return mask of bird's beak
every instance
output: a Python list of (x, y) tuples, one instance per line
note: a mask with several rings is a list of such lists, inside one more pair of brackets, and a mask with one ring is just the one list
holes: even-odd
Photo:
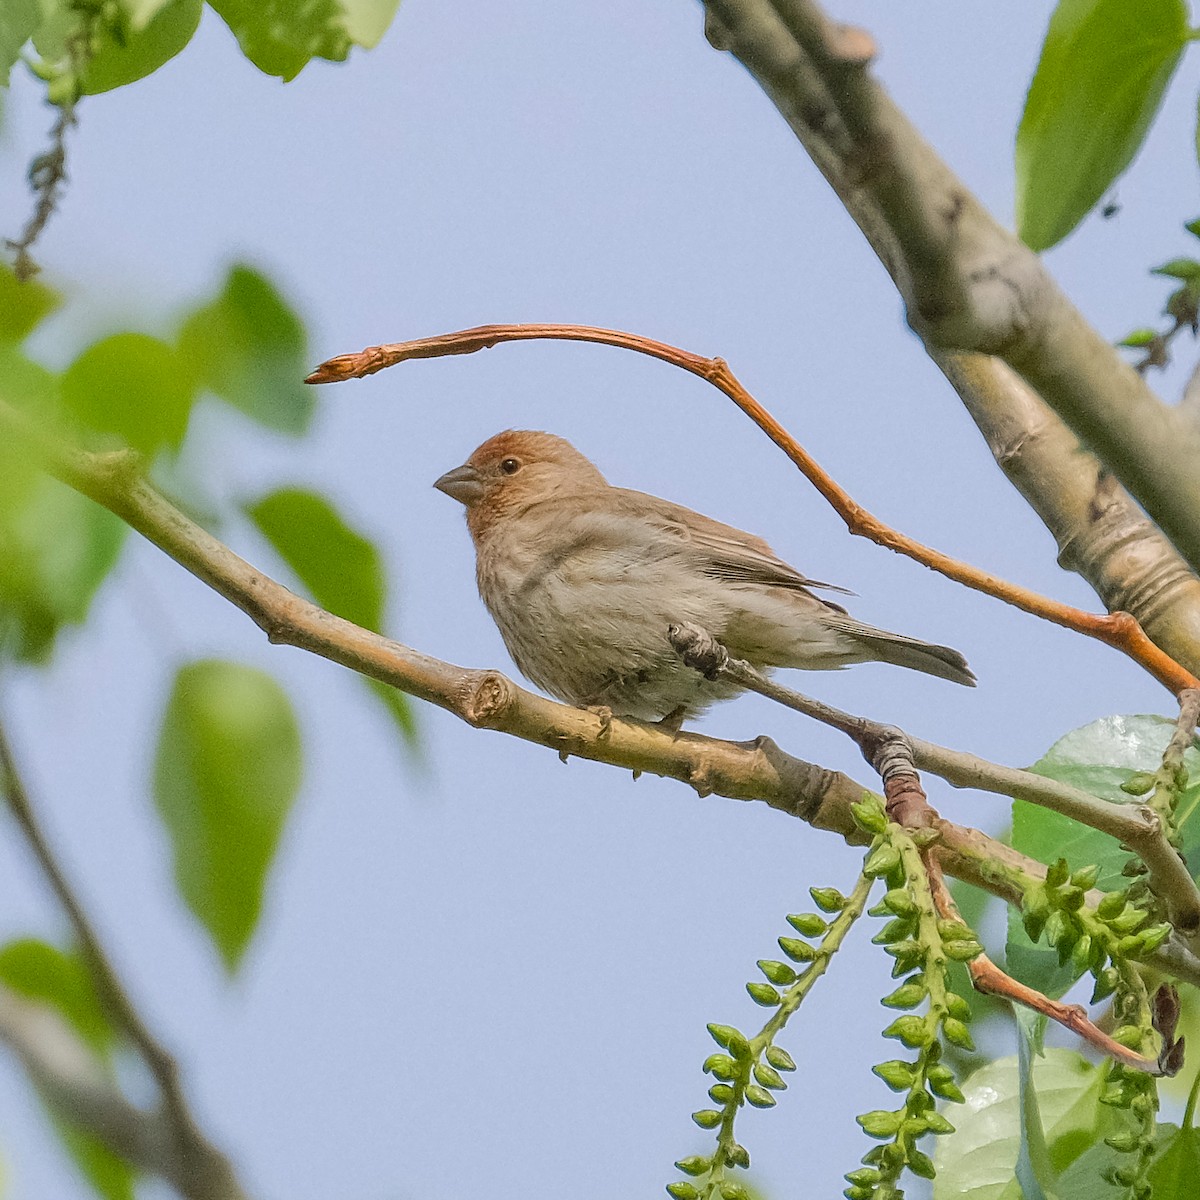
[(432, 486), (467, 506), (480, 500), (484, 492), (484, 483), (478, 471), (470, 465), (462, 465), (442, 475)]

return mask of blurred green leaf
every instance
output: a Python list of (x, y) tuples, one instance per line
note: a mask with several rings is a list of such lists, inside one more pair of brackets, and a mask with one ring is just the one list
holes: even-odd
[(9, 943), (0, 948), (0, 981), (22, 996), (52, 1006), (94, 1050), (106, 1057), (112, 1049), (116, 1035), (93, 983), (92, 974), (77, 951), (66, 951), (38, 939), (24, 938)]
[(398, 6), (398, 0), (309, 0), (302, 4), (289, 0), (210, 0), (211, 5), (229, 25), (245, 55), (265, 73), (291, 80), (314, 57), (337, 61), (345, 60), (353, 43), (369, 48), (376, 44), (390, 22)]
[(158, 741), (154, 782), (155, 802), (171, 839), (177, 885), (187, 904), (208, 931), (229, 972), (235, 971), (259, 918), (266, 879), (286, 819), (298, 791), (302, 773), (300, 732), (287, 695), (271, 677), (256, 669), (229, 661), (203, 660), (184, 666), (176, 676)]
[[(937, 1173), (933, 1186), (933, 1200), (1022, 1200), (1022, 1191), (1015, 1175), (1021, 1136), (1021, 1103), (1018, 1059), (1014, 1056), (992, 1061), (969, 1076), (962, 1084), (966, 1104), (946, 1106), (946, 1114), (956, 1127), (955, 1133), (938, 1137), (934, 1157)], [(1087, 1147), (1114, 1128), (1119, 1118), (1098, 1102), (1108, 1070), (1090, 1065), (1078, 1053), (1052, 1048), (1035, 1061), (1031, 1070), (1052, 1169), (1063, 1172)]]
[(125, 1161), (117, 1156), (95, 1137), (72, 1124), (63, 1116), (48, 1107), (53, 1125), (68, 1154), (96, 1193), (105, 1200), (135, 1200), (134, 1185), (138, 1175)]
[(116, 435), (124, 443), (149, 455), (165, 447), (177, 449), (184, 439), (195, 395), (195, 384), (186, 364), (173, 349), (161, 341), (144, 333), (124, 332), (102, 339), (83, 352), (64, 372), (61, 382), (63, 402), (67, 412), (92, 431)]
[(1151, 269), (1152, 274), (1188, 281), (1200, 278), (1200, 262), (1189, 258), (1176, 258), (1158, 267)]
[(0, 453), (0, 612), (4, 619), (3, 636), (13, 654), (35, 661), (46, 657), (61, 626), (84, 621), (98, 588), (115, 565), (128, 528), (112, 514), (63, 485), (33, 471), (27, 462), (6, 471), (4, 453)]
[(1051, 1159), (1042, 1119), (1038, 1094), (1032, 1075), (1035, 1060), (1044, 1054), (1043, 1042), (1046, 1018), (1020, 1006), (1014, 1006), (1014, 1015), (1018, 1028), (1018, 1081), (1019, 1137), (1016, 1173), (1025, 1200), (1058, 1200), (1055, 1188), (1058, 1174)]
[(1153, 343), (1159, 335), (1154, 329), (1143, 328), (1132, 332), (1118, 342), (1117, 346), (1132, 348), (1139, 348), (1147, 346)]
[(1132, 160), (1141, 145), (1188, 38), (1188, 12), (1183, 0), (1060, 0), (1050, 20), (1040, 60), (1028, 94), (1016, 141), (1017, 226), (1022, 239), (1034, 250), (1046, 250), (1069, 234)]
[(385, 589), (384, 573), (374, 544), (345, 523), (326, 497), (298, 487), (282, 488), (244, 507), (247, 514), (321, 606), (363, 627), (377, 631), (381, 628)]
[[(1120, 787), (1133, 773), (1157, 771), (1174, 723), (1157, 715), (1109, 716), (1063, 736), (1030, 771), (1071, 784), (1101, 799), (1120, 804), (1140, 804), (1141, 799), (1124, 794)], [(1013, 847), (1047, 864), (1064, 856), (1073, 870), (1094, 863), (1100, 867), (1097, 886), (1106, 891), (1122, 887), (1124, 881), (1119, 871), (1129, 856), (1112, 838), (1061, 815), (1021, 801), (1013, 801)], [(1022, 927), (1019, 913), (1010, 908), (1007, 959), (1008, 970), (1024, 982), (1051, 995), (1061, 995), (1077, 975), (1070, 964), (1060, 968), (1056, 952), (1042, 945), (1032, 946)], [(1193, 746), (1184, 755), (1190, 781), (1181, 798), (1176, 815), (1186, 860), (1192, 863), (1200, 862), (1200, 752)]]
[(199, 308), (186, 318), (179, 336), (179, 350), (207, 389), (263, 425), (291, 434), (301, 434), (307, 429), (314, 405), (313, 390), (302, 381), (308, 372), (307, 341), (303, 325), (266, 278), (245, 265), (235, 265), (230, 271), (221, 294), (210, 304)]
[(1170, 1124), (1161, 1124), (1158, 1129), (1158, 1143), (1156, 1156), (1151, 1166), (1148, 1177), (1155, 1200), (1194, 1200), (1200, 1175), (1200, 1130), (1193, 1128), (1184, 1130)]
[[(54, 311), (62, 302), (61, 296), (47, 285), (35, 279), (20, 282), (7, 264), (0, 262), (0, 342), (20, 342), (50, 313)], [(0, 14), (0, 25), (5, 18)]]
[[(11, 66), (17, 62), (22, 48), (33, 35), (42, 19), (40, 0), (5, 0), (0, 6), (0, 86), (8, 86)], [(0, 323), (3, 323), (3, 304), (0, 300)]]
[(203, 0), (172, 0), (167, 4), (140, 1), (134, 20), (132, 12), (127, 28), (119, 38), (111, 33), (103, 38), (99, 49), (89, 62), (83, 77), (84, 93), (96, 94), (129, 84), (150, 74), (183, 50), (196, 31), (203, 8)]
[[(372, 542), (346, 524), (327, 498), (310, 491), (292, 487), (278, 490), (245, 507), (248, 516), (309, 591), (315, 601), (324, 608), (370, 630), (381, 632), (386, 598), (386, 576), (377, 550)], [(410, 703), (405, 696), (380, 681), (367, 680), (372, 692), (379, 698), (408, 744), (415, 741), (416, 731)]]

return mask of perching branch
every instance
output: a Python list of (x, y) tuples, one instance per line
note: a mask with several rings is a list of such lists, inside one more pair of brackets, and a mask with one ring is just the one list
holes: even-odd
[(630, 350), (664, 361), (705, 379), (732, 400), (787, 456), (846, 523), (849, 531), (909, 557), (959, 583), (1002, 600), (1030, 614), (1094, 638), (1126, 653), (1174, 693), (1200, 684), (1197, 679), (1150, 640), (1133, 617), (1123, 611), (1105, 615), (1087, 613), (1004, 580), (919, 543), (884, 524), (860, 506), (740, 383), (723, 359), (705, 357), (634, 334), (586, 326), (521, 324), (484, 326), (428, 338), (371, 347), (357, 353), (339, 355), (322, 363), (309, 376), (306, 382), (320, 384), (365, 376), (408, 360), (471, 353), (508, 341), (547, 339), (594, 342)]
[[(671, 627), (669, 638), (686, 663), (710, 678), (722, 677), (841, 731), (854, 740), (869, 762), (884, 776), (886, 795), (887, 775), (878, 762), (880, 750), (899, 738), (912, 758), (913, 768), (932, 772), (954, 785), (988, 791), (1048, 808), (1117, 839), (1145, 861), (1154, 891), (1163, 899), (1174, 928), (1186, 938), (1200, 931), (1200, 890), (1167, 835), (1160, 816), (1148, 804), (1114, 804), (1064, 783), (927, 742), (872, 719), (850, 714), (775, 682), (744, 661), (731, 658), (725, 648), (706, 631), (689, 624)], [(889, 812), (896, 801), (889, 795)]]
[[(203, 582), (243, 611), (276, 643), (296, 646), (446, 709), (474, 727), (497, 730), (563, 753), (682, 781), (702, 795), (717, 794), (733, 799), (757, 800), (855, 844), (866, 844), (850, 810), (869, 789), (847, 776), (788, 755), (767, 737), (737, 743), (692, 733), (673, 735), (663, 728), (566, 706), (522, 689), (497, 671), (465, 669), (423, 654), (327, 612), (270, 579), (176, 509), (140, 476), (136, 454), (90, 454), (52, 438), (12, 407), (0, 401), (0, 432), (20, 440), (52, 475), (113, 512)], [(1043, 880), (1046, 867), (976, 830), (938, 819), (943, 866), (951, 874), (1011, 902), (1020, 902), (1024, 882)], [(1156, 952), (1155, 960), (1176, 977), (1200, 984), (1200, 958), (1169, 942)]]
[[(88, 1075), (78, 1063), (72, 1070), (82, 1093), (73, 1099), (65, 1075), (54, 1084), (53, 1094), (64, 1099), (67, 1113), (90, 1115), (82, 1124), (118, 1153), (143, 1166), (144, 1150), (139, 1158), (129, 1155), (128, 1145), (156, 1146), (156, 1170), (174, 1183), (188, 1200), (238, 1200), (245, 1195), (227, 1158), (202, 1133), (180, 1084), (178, 1064), (145, 1023), (124, 986), (80, 900), (55, 857), (31, 803), (4, 728), (0, 724), (0, 776), (7, 805), (74, 932), (107, 1009), (147, 1065), (158, 1084), (163, 1101), (160, 1113), (144, 1114), (130, 1106), (101, 1072), (103, 1099), (87, 1081)], [(11, 1041), (36, 1082), (48, 1062), (60, 1062), (51, 1045), (39, 1059), (36, 1045), (27, 1043), (39, 1019), (24, 1012), (15, 998), (8, 998), (6, 1028), (15, 1032)], [(65, 1049), (65, 1034), (51, 1034), (53, 1043)], [(83, 1046), (78, 1053), (88, 1056), (93, 1072), (99, 1070)], [(133, 1113), (145, 1128), (130, 1128)]]
[(888, 230), (888, 245), (881, 255), (906, 304), (909, 323), (930, 348), (997, 354), (1016, 370), (1131, 491), (1194, 568), (1200, 567), (1200, 475), (1193, 467), (1200, 453), (1200, 432), (1178, 413), (1161, 404), (1139, 376), (1079, 313), (1031, 251), (997, 223), (899, 111), (868, 70), (874, 49), (869, 34), (834, 24), (812, 0), (706, 0), (713, 44), (731, 51), (755, 77), (811, 153), (815, 141), (822, 167), (841, 197), (865, 195), (872, 209), (865, 221)]

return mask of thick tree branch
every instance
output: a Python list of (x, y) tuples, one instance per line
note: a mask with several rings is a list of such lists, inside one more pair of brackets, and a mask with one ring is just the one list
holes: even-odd
[[(100, 993), (117, 1024), (147, 1064), (160, 1089), (164, 1107), (152, 1117), (132, 1108), (105, 1078), (104, 1087), (116, 1096), (93, 1102), (79, 1068), (74, 1072), (85, 1093), (65, 1109), (74, 1116), (76, 1108), (95, 1117), (100, 1126), (85, 1125), (117, 1153), (128, 1157), (125, 1135), (118, 1133), (129, 1125), (129, 1113), (137, 1113), (141, 1122), (154, 1128), (131, 1131), (141, 1143), (155, 1146), (159, 1164), (156, 1170), (174, 1183), (189, 1200), (238, 1200), (245, 1195), (227, 1158), (206, 1138), (195, 1119), (180, 1082), (178, 1064), (149, 1028), (133, 1002), (83, 906), (54, 855), (36, 815), (4, 729), (0, 723), (0, 780), (8, 806), (50, 887), (70, 923)], [(19, 1005), (10, 1005), (12, 1026), (28, 1036), (38, 1020), (23, 1016)], [(15, 1047), (36, 1081), (35, 1048), (23, 1042)], [(60, 1080), (54, 1095), (71, 1097), (65, 1083)], [(115, 1114), (111, 1129), (100, 1119), (106, 1111)], [(55, 1036), (51, 1044), (65, 1046), (62, 1036)], [(137, 1165), (144, 1165), (142, 1158), (131, 1158)], [(50, 1061), (58, 1061), (50, 1049)]]
[[(871, 42), (867, 35), (834, 25), (805, 0), (713, 0), (706, 4), (706, 32), (717, 49), (732, 50), (767, 93), (855, 219), (898, 286), (929, 352), (948, 374), (992, 447), (1012, 443), (1013, 421), (1029, 403), (1007, 408), (1008, 381), (976, 363), (967, 365), (969, 378), (954, 369), (964, 348), (1000, 354), (1009, 360), (1130, 486), (1196, 565), (1200, 475), (1191, 469), (1200, 428), (1158, 403), (1132, 369), (1084, 322), (1031, 253), (992, 219), (909, 124), (865, 70)], [(1074, 457), (1059, 431), (1044, 444), (1030, 447), (1032, 472), (1016, 459), (1010, 475), (1059, 540), (1064, 564), (1085, 574), (1111, 610), (1130, 610), (1167, 652), (1196, 672), (1200, 665), (1200, 585), (1174, 586), (1180, 569), (1121, 489), (1103, 481), (1091, 456)], [(1172, 585), (1171, 605), (1186, 611), (1170, 616), (1156, 599), (1155, 576)], [(1105, 532), (1121, 539), (1099, 538), (1097, 563), (1087, 542)]]
[(825, 131), (836, 121), (840, 136), (824, 139), (837, 158), (844, 185), (867, 192), (894, 238), (889, 267), (907, 305), (909, 323), (928, 344), (942, 349), (979, 351), (1003, 357), (1113, 470), (1194, 567), (1200, 566), (1200, 474), (1193, 468), (1200, 450), (1200, 433), (1175, 411), (1161, 404), (1139, 376), (1078, 312), (1031, 251), (993, 219), (912, 126), (869, 72), (870, 37), (834, 24), (811, 0), (709, 0), (707, 7), (721, 25), (722, 41), (762, 84), (787, 119), (804, 123), (815, 93), (823, 91), (833, 104), (820, 115)]
[(733, 401), (786, 455), (846, 523), (849, 531), (906, 556), (962, 584), (1002, 600), (1030, 614), (1103, 641), (1129, 655), (1174, 693), (1200, 685), (1200, 681), (1152, 642), (1129, 613), (1091, 614), (1035, 593), (915, 541), (883, 523), (857, 503), (742, 385), (723, 359), (705, 357), (636, 334), (593, 327), (570, 325), (488, 325), (412, 341), (375, 346), (324, 361), (308, 376), (307, 383), (321, 384), (361, 377), (413, 359), (472, 353), (504, 342), (543, 339), (595, 342), (630, 350), (670, 363), (706, 380)]

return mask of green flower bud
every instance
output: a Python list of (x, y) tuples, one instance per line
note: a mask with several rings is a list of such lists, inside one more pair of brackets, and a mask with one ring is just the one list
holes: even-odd
[(806, 963), (816, 960), (817, 951), (806, 942), (796, 938), (780, 937), (777, 941), (782, 951), (795, 962)]
[(1170, 936), (1171, 928), (1169, 924), (1164, 923), (1149, 927), (1137, 935), (1142, 943), (1142, 954), (1147, 955), (1153, 952)]
[(1113, 1032), (1112, 1037), (1117, 1043), (1128, 1048), (1136, 1050), (1141, 1048), (1144, 1036), (1144, 1030), (1138, 1025), (1123, 1025)]
[(716, 1110), (710, 1109), (708, 1110), (700, 1110), (691, 1114), (693, 1120), (701, 1129), (710, 1129), (714, 1128), (720, 1124), (722, 1119), (722, 1113)]
[(851, 1186), (844, 1189), (842, 1195), (848, 1200), (871, 1200), (875, 1195), (875, 1188), (867, 1186)]
[(782, 1048), (775, 1045), (768, 1045), (765, 1051), (765, 1058), (770, 1065), (780, 1071), (796, 1071), (796, 1064), (788, 1052)]
[(757, 1108), (763, 1109), (775, 1106), (776, 1100), (769, 1090), (764, 1087), (752, 1084), (745, 1089), (745, 1097), (748, 1103)]
[(972, 1013), (971, 1005), (965, 997), (953, 992), (946, 992), (946, 1007), (949, 1015), (963, 1021), (970, 1021)]
[(1069, 948), (1073, 945), (1076, 935), (1074, 927), (1063, 912), (1056, 910), (1051, 913), (1046, 925), (1045, 932), (1046, 941), (1051, 945), (1060, 948), (1065, 944)]
[(769, 984), (749, 981), (746, 985), (746, 990), (754, 1001), (758, 1004), (765, 1007), (775, 1007), (781, 1003), (781, 997), (777, 990)]
[(871, 797), (860, 803), (851, 803), (850, 809), (855, 822), (866, 832), (874, 834), (882, 834), (886, 829), (888, 824), (886, 815), (882, 806), (875, 798)]
[(916, 1069), (914, 1065), (902, 1060), (890, 1060), (872, 1067), (872, 1072), (885, 1082), (889, 1088), (897, 1092), (905, 1090), (911, 1087), (916, 1077)]
[(897, 1039), (910, 1048), (919, 1048), (928, 1044), (931, 1039), (925, 1020), (921, 1017), (909, 1014), (896, 1018), (883, 1032), (883, 1036)]
[(908, 1156), (908, 1167), (912, 1173), (922, 1178), (930, 1180), (934, 1179), (936, 1174), (933, 1162), (928, 1155), (917, 1149), (911, 1149)]
[(1148, 915), (1142, 910), (1128, 903), (1119, 914), (1108, 921), (1109, 926), (1115, 932), (1122, 935), (1128, 935), (1141, 927), (1148, 920)]
[(1060, 887), (1068, 881), (1070, 871), (1065, 858), (1060, 858), (1048, 867), (1046, 878), (1046, 886), (1053, 888)]
[(764, 1063), (760, 1063), (755, 1066), (753, 1073), (756, 1080), (763, 1087), (774, 1090), (783, 1090), (787, 1089), (787, 1084), (775, 1069)]
[(710, 1168), (711, 1160), (706, 1157), (695, 1155), (676, 1162), (675, 1167), (683, 1173), (695, 1177), (706, 1173)]
[(726, 1149), (726, 1157), (728, 1162), (732, 1165), (745, 1169), (749, 1169), (750, 1165), (750, 1156), (745, 1147), (738, 1143), (733, 1143)]
[(1138, 1149), (1142, 1137), (1138, 1131), (1109, 1136), (1104, 1139), (1105, 1144), (1119, 1153), (1130, 1153)]
[(927, 1072), (927, 1080), (930, 1090), (939, 1097), (957, 1103), (965, 1103), (965, 1097), (956, 1083), (951, 1070), (940, 1065)]
[(1099, 871), (1098, 866), (1093, 864), (1076, 870), (1070, 877), (1070, 884), (1084, 892), (1091, 890), (1096, 884)]
[(881, 1173), (876, 1169), (865, 1167), (847, 1173), (844, 1177), (850, 1184), (860, 1187), (873, 1185), (881, 1180)]
[(927, 994), (927, 990), (924, 984), (906, 982), (880, 1001), (886, 1007), (897, 1009), (911, 1009), (920, 1004)]
[(787, 986), (794, 982), (797, 977), (795, 970), (785, 963), (773, 960), (758, 960), (757, 965), (764, 975), (771, 983), (782, 986)]
[(1121, 790), (1127, 794), (1134, 796), (1140, 796), (1149, 793), (1155, 785), (1156, 780), (1154, 774), (1147, 772), (1136, 772), (1120, 785)]
[(808, 913), (804, 914), (791, 914), (786, 918), (789, 925), (804, 937), (813, 938), (823, 935), (828, 928), (828, 923), (816, 913)]
[(942, 1024), (942, 1032), (947, 1041), (951, 1044), (965, 1050), (973, 1051), (975, 1047), (969, 1031), (965, 1023), (952, 1017), (946, 1017)]
[(666, 1190), (673, 1200), (699, 1200), (700, 1194), (695, 1186), (685, 1181), (678, 1181), (667, 1185)]
[(863, 873), (869, 877), (874, 878), (886, 875), (899, 865), (900, 861), (899, 851), (889, 843), (884, 843), (868, 855), (863, 867)]
[(910, 937), (916, 930), (916, 921), (910, 918), (893, 918), (872, 939), (872, 943), (878, 945), (888, 945), (902, 941)]
[(726, 1106), (735, 1099), (736, 1093), (734, 1088), (729, 1083), (716, 1083), (708, 1089), (708, 1096), (715, 1104)]
[(943, 942), (948, 942), (972, 940), (976, 937), (973, 932), (963, 921), (948, 919), (938, 919), (937, 924), (938, 933)]
[(1085, 900), (1085, 894), (1083, 890), (1076, 886), (1069, 884), (1061, 889), (1058, 898), (1059, 907), (1068, 912), (1075, 912), (1082, 908)]
[(857, 1122), (869, 1136), (878, 1139), (889, 1139), (895, 1136), (899, 1129), (902, 1121), (902, 1113), (883, 1110), (875, 1110), (856, 1117)]
[(976, 940), (966, 940), (946, 943), (943, 944), (943, 949), (946, 956), (949, 960), (964, 962), (972, 960), (983, 952), (983, 947)]
[(837, 913), (843, 910), (847, 903), (846, 897), (836, 888), (810, 888), (810, 895), (818, 908), (827, 913)]
[(927, 1123), (923, 1116), (917, 1117), (910, 1115), (902, 1121), (898, 1137), (903, 1142), (913, 1143), (927, 1132)]
[(905, 886), (888, 890), (882, 898), (880, 903), (881, 907), (895, 916), (906, 917), (915, 915), (919, 909)]
[(1032, 942), (1037, 942), (1041, 937), (1046, 926), (1049, 915), (1049, 909), (1036, 911), (1028, 911), (1023, 914), (1022, 919), (1023, 926), (1027, 935)]
[(1128, 1086), (1125, 1082), (1107, 1084), (1099, 1097), (1099, 1102), (1112, 1107), (1128, 1108), (1131, 1097)]
[(1091, 960), (1092, 952), (1092, 941), (1090, 936), (1085, 933), (1079, 939), (1072, 950), (1071, 957), (1073, 966), (1080, 972), (1087, 970)]
[(932, 1111), (926, 1117), (928, 1131), (936, 1135), (943, 1135), (955, 1132), (955, 1127), (940, 1112)]
[(732, 1181), (725, 1181), (720, 1184), (719, 1193), (721, 1200), (751, 1200), (750, 1194), (743, 1185)]
[(713, 1023), (708, 1023), (706, 1027), (715, 1042), (724, 1049), (730, 1048), (731, 1039), (735, 1036), (741, 1036), (738, 1030), (730, 1026)]
[(735, 1060), (729, 1055), (720, 1053), (714, 1053), (707, 1057), (702, 1066), (703, 1073), (711, 1073), (718, 1079), (728, 1082), (736, 1078), (738, 1074), (738, 1066)]
[(885, 952), (894, 958), (898, 964), (902, 962), (910, 964), (899, 971), (899, 973), (906, 973), (914, 966), (924, 958), (925, 950), (921, 943), (913, 939), (908, 939), (902, 942), (892, 944), (885, 947)]
[(1099, 903), (1096, 910), (1097, 916), (1106, 922), (1117, 916), (1124, 909), (1127, 899), (1127, 894), (1125, 890), (1107, 893)]
[(1113, 958), (1121, 958), (1136, 960), (1143, 957), (1143, 944), (1139, 935), (1131, 934), (1120, 939), (1112, 952)]
[(1091, 1003), (1096, 1004), (1113, 994), (1120, 982), (1119, 972), (1114, 967), (1108, 967), (1097, 973), (1095, 986), (1091, 998)]

